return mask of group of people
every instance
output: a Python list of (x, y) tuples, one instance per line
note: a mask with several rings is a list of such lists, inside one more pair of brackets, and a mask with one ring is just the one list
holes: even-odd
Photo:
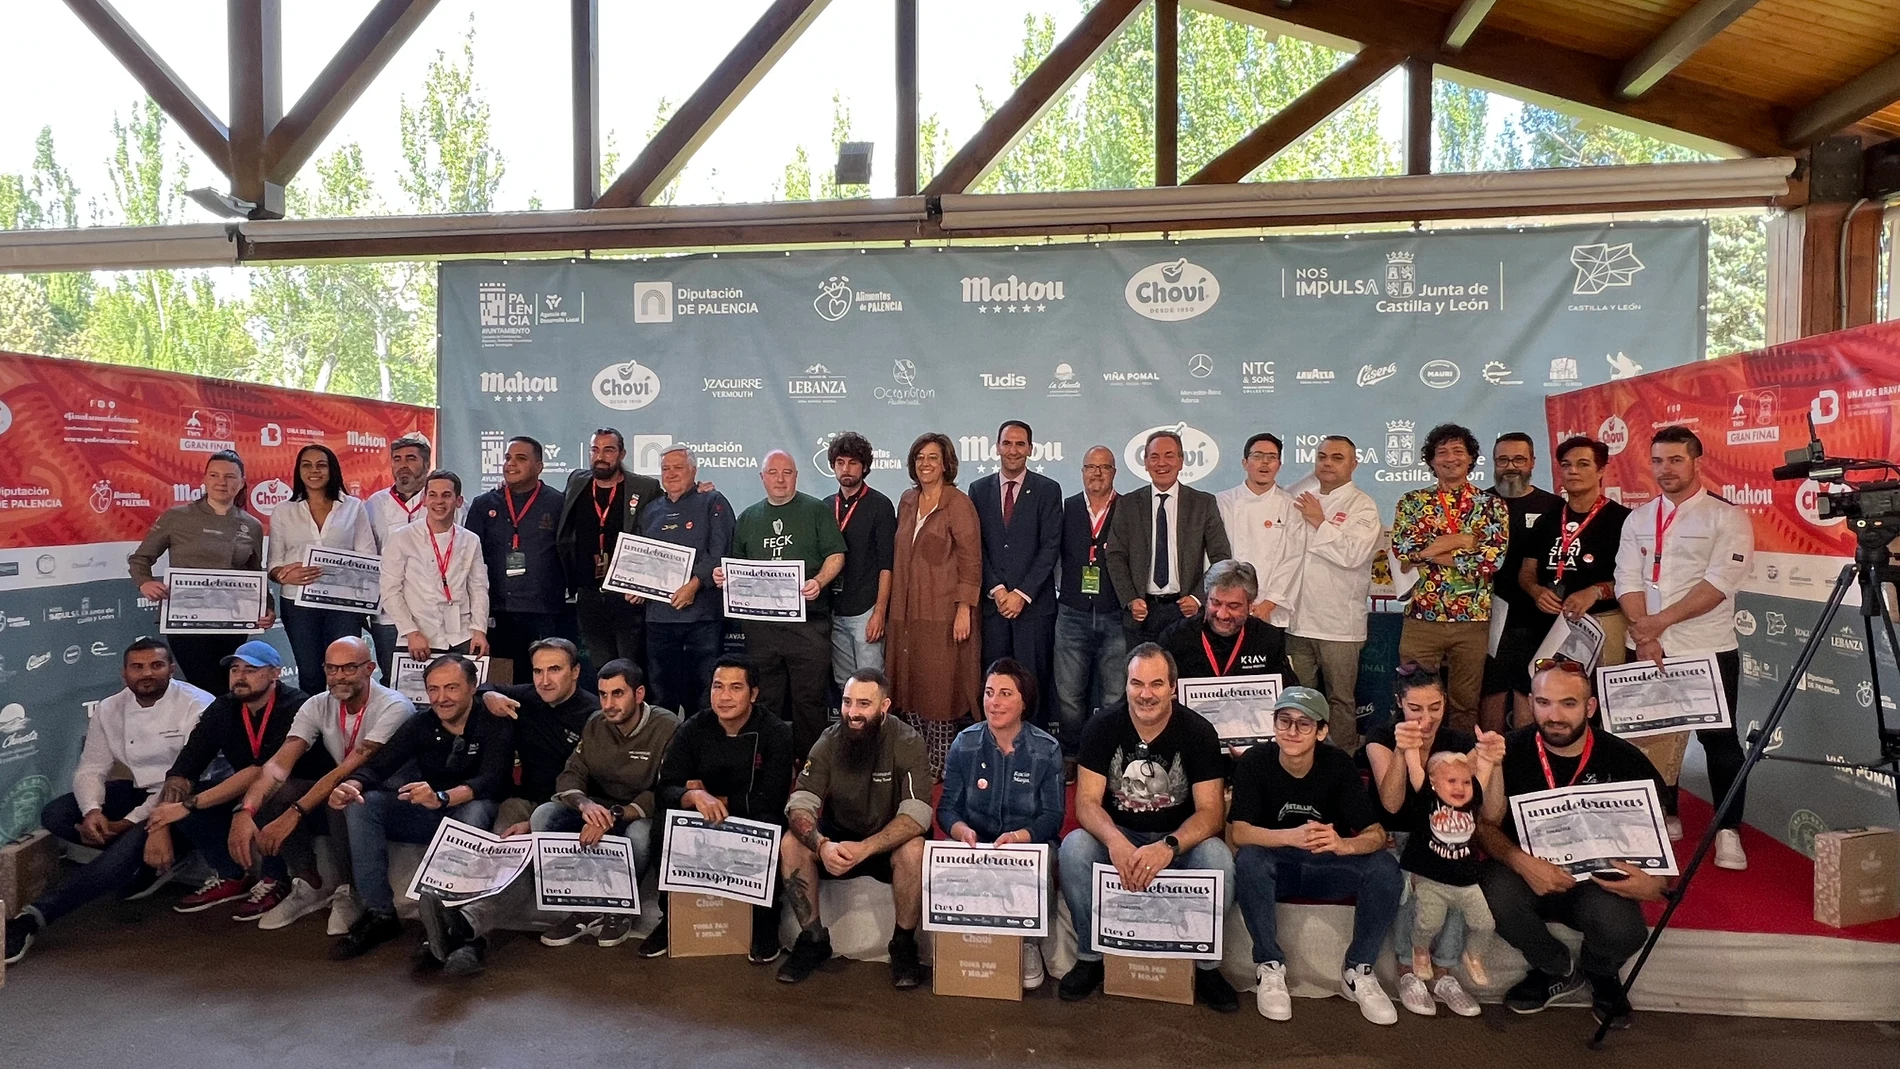
[[(415, 435), (391, 443), (392, 488), (361, 502), (345, 494), (335, 454), (316, 444), (300, 451), (293, 500), (276, 510), (267, 563), (259, 524), (239, 507), (245, 471), (236, 453), (211, 456), (202, 499), (166, 513), (129, 560), (146, 597), (167, 595), (151, 565), (271, 571), (301, 681), (326, 685), (313, 697), (287, 685), (268, 643), (196, 636), (138, 640), (124, 652), (125, 689), (98, 706), (72, 793), (46, 807), (45, 827), (104, 853), (7, 924), (9, 961), (56, 919), (99, 894), (149, 895), (189, 848), (213, 871), (179, 911), (225, 906), (272, 929), (327, 907), (338, 958), (355, 957), (398, 935), (386, 844), (427, 841), (444, 817), (514, 835), (530, 830), (629, 835), (644, 872), (655, 860), (654, 815), (672, 807), (783, 823), (782, 889), (799, 931), (778, 978), (802, 981), (830, 956), (818, 883), (867, 874), (891, 884), (897, 915), (889, 956), (896, 986), (918, 985), (922, 839), (1050, 843), (1080, 951), (1060, 993), (1087, 998), (1103, 977), (1088, 928), (1092, 865), (1111, 863), (1132, 891), (1166, 868), (1220, 869), (1253, 937), (1258, 1010), (1276, 1020), (1290, 1013), (1273, 903), (1293, 896), (1357, 901), (1340, 990), (1374, 1022), (1397, 1019), (1371, 968), (1390, 931), (1401, 949), (1400, 1002), (1417, 1013), (1477, 1011), (1451, 967), (1483, 985), (1482, 950), (1493, 931), (1524, 953), (1533, 970), (1505, 999), (1525, 1013), (1589, 992), (1601, 1015), (1628, 1019), (1615, 971), (1643, 937), (1639, 903), (1662, 894), (1662, 882), (1637, 870), (1581, 883), (1516, 847), (1506, 797), (1567, 784), (1655, 777), (1669, 798), (1685, 735), (1637, 747), (1594, 728), (1590, 678), (1573, 663), (1530, 660), (1557, 618), (1592, 615), (1607, 636), (1602, 661), (1714, 653), (1733, 709), (1738, 675), (1732, 600), (1753, 551), (1746, 515), (1702, 488), (1694, 432), (1666, 426), (1650, 445), (1660, 496), (1632, 512), (1604, 493), (1605, 444), (1578, 436), (1558, 446), (1563, 498), (1529, 485), (1536, 458), (1528, 435), (1500, 436), (1488, 491), (1468, 481), (1480, 447), (1463, 426), (1434, 427), (1423, 446), (1436, 483), (1402, 496), (1389, 534), (1390, 562), (1409, 582), (1394, 719), (1360, 738), (1355, 692), (1374, 561), (1388, 544), (1375, 504), (1352, 483), (1357, 448), (1343, 436), (1319, 443), (1310, 490), (1281, 488), (1282, 441), (1259, 433), (1244, 445), (1245, 482), (1215, 496), (1181, 484), (1182, 442), (1160, 430), (1143, 445), (1144, 486), (1118, 495), (1113, 451), (1088, 449), (1078, 495), (1028, 468), (1032, 429), (1012, 420), (997, 432), (998, 471), (961, 492), (951, 440), (922, 434), (905, 457), (913, 485), (896, 505), (866, 483), (872, 445), (854, 432), (837, 436), (827, 453), (840, 489), (824, 501), (799, 492), (794, 457), (775, 449), (760, 462), (765, 498), (737, 515), (679, 445), (662, 455), (658, 482), (626, 470), (623, 436), (609, 427), (591, 436), (591, 464), (557, 490), (541, 482), (542, 445), (522, 436), (507, 442), (502, 485), (465, 504), (460, 483)], [(493, 930), (538, 930), (549, 945), (630, 938), (624, 917), (542, 913), (519, 887), (461, 909), (423, 894), (421, 959), (462, 974), (480, 969)], [(722, 655), (721, 558), (804, 561), (806, 621), (744, 623), (744, 656)], [(1208, 721), (1175, 699), (1180, 678), (1279, 674), (1274, 741), (1231, 752)], [(294, 605), (288, 595), (321, 575), (301, 561), (312, 543), (381, 554), (382, 614), (365, 642), (363, 618)], [(665, 602), (599, 589), (621, 532), (694, 548), (693, 575)], [(1733, 730), (1700, 733), (1718, 795), (1734, 780), (1743, 755)], [(387, 687), (397, 651), (426, 662), (427, 712)], [(531, 683), (480, 686), (470, 655), (528, 667)], [(752, 961), (781, 957), (776, 909), (755, 917)], [(1197, 995), (1220, 1010), (1238, 999), (1212, 962), (1197, 971)], [(1581, 962), (1546, 932), (1551, 919), (1585, 932)], [(1747, 865), (1732, 827), (1718, 837), (1717, 865)], [(311, 845), (327, 834), (338, 872), (326, 881)], [(1023, 982), (1040, 983), (1045, 962), (1027, 945)], [(666, 953), (664, 922), (640, 950)], [(115, 761), (132, 782), (105, 780)]]

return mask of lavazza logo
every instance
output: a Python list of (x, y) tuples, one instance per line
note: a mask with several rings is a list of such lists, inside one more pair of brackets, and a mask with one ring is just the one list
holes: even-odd
[(833, 275), (820, 284), (813, 306), (818, 315), (829, 323), (843, 320), (854, 308), (862, 314), (894, 313), (903, 311), (903, 303), (889, 292), (854, 290), (847, 275)]
[(1142, 316), (1156, 321), (1173, 322), (1195, 318), (1212, 308), (1221, 295), (1219, 281), (1210, 270), (1183, 258), (1170, 262), (1153, 264), (1136, 273), (1125, 285), (1124, 296), (1129, 307)]
[(1123, 458), (1126, 467), (1144, 480), (1148, 479), (1143, 462), (1143, 452), (1149, 435), (1159, 431), (1172, 431), (1180, 436), (1183, 449), (1183, 465), (1178, 478), (1183, 483), (1192, 484), (1211, 474), (1219, 464), (1220, 452), (1217, 441), (1206, 432), (1182, 422), (1154, 426), (1137, 432), (1125, 446)]
[(962, 304), (977, 304), (979, 314), (1038, 314), (1046, 312), (1052, 302), (1065, 300), (1065, 282), (1060, 280), (1040, 280), (1026, 281), (1012, 274), (1001, 280), (993, 280), (987, 276), (964, 277), (960, 279)]
[(512, 403), (545, 401), (547, 395), (557, 393), (559, 389), (557, 376), (537, 376), (518, 371), (510, 372), (481, 372), (478, 381), (480, 392), (489, 396), (492, 401)]
[(592, 381), (592, 391), (597, 401), (607, 408), (624, 411), (638, 410), (652, 403), (660, 394), (661, 384), (657, 373), (635, 360), (630, 360), (624, 363), (611, 364), (599, 371)]

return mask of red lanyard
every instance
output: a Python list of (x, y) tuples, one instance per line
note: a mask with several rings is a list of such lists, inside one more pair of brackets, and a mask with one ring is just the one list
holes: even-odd
[(1575, 529), (1561, 535), (1555, 574), (1556, 581), (1562, 583), (1569, 556), (1570, 549), (1602, 508), (1607, 498), (1599, 494), (1598, 499)]
[(866, 490), (861, 488), (858, 494), (852, 502), (849, 509), (840, 513), (839, 509), (844, 495), (841, 493), (834, 497), (834, 518), (841, 533), (845, 531), (866, 495)]
[(1236, 635), (1233, 648), (1225, 664), (1217, 667), (1215, 655), (1204, 628), (1200, 637), (1210, 668), (1216, 677), (1224, 676), (1231, 670), (1239, 657), (1244, 643), (1245, 621)]
[(254, 760), (260, 759), (269, 722), (274, 710), (276, 691), (274, 684), (268, 695), (263, 713), (263, 720), (253, 728), (250, 707), (246, 704), (241, 705), (241, 714), (244, 727)]
[(406, 517), (409, 521), (413, 522), (417, 514), (423, 507), (423, 496), (420, 492), (411, 499), (417, 503), (412, 507), (397, 495), (396, 489), (392, 486), (386, 492), (396, 504), (405, 511)]
[[(618, 484), (607, 484), (610, 492), (606, 505), (602, 505), (599, 498), (599, 491), (603, 486), (598, 480), (593, 483), (594, 492), (592, 505), (597, 516), (598, 526), (598, 552), (605, 554), (606, 550), (605, 538), (607, 518), (611, 514), (613, 501)], [(518, 548), (518, 534), (516, 535), (516, 545)], [(532, 497), (529, 504), (532, 505)]]
[[(1586, 725), (1584, 747), (1577, 767), (1566, 786), (1575, 785), (1582, 775), (1592, 755), (1594, 746), (1594, 731)], [(1550, 789), (1556, 789), (1557, 785), (1547, 754), (1545, 743), (1540, 732), (1535, 739), (1539, 758), (1546, 781)]]
[(357, 739), (360, 733), (366, 713), (367, 695), (365, 695), (355, 715), (355, 728), (348, 726), (348, 709), (345, 703), (339, 702), (338, 720), (339, 724), (339, 734), (344, 737), (346, 744), (344, 754), (345, 758), (354, 751)]
[[(1460, 517), (1454, 506), (1454, 497), (1450, 494), (1440, 491), (1437, 496), (1445, 518), (1447, 534), (1456, 532), (1458, 528)], [(1462, 505), (1463, 492), (1461, 490), (1458, 504)]]
[(519, 519), (530, 512), (538, 496), (542, 484), (537, 482), (536, 488), (520, 511), (516, 512), (512, 491), (504, 486), (504, 498), (510, 520), (514, 530), (512, 537), (511, 550), (519, 550), (520, 543), (519, 532)]
[(432, 528), (427, 531), (442, 583), (442, 589), (446, 600), (453, 602), (454, 597), (448, 581), (448, 577), (455, 539), (455, 529), (452, 525), (449, 531), (449, 545), (447, 551), (443, 551), (436, 539), (436, 535)]
[(1659, 585), (1661, 581), (1664, 540), (1667, 532), (1679, 516), (1681, 506), (1677, 506), (1671, 512), (1666, 522), (1661, 512), (1668, 499), (1659, 497), (1657, 501), (1655, 528), (1655, 543), (1652, 554), (1652, 584)]
[[(1108, 506), (1103, 509), (1100, 518), (1091, 521), (1090, 528), (1089, 564), (1093, 565), (1096, 559), (1097, 551), (1097, 543), (1118, 494), (1112, 494)], [(1210, 662), (1212, 657), (1210, 652)]]

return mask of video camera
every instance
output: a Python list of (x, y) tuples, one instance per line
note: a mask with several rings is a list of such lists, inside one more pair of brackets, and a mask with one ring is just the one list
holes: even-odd
[(1900, 532), (1900, 480), (1891, 480), (1848, 483), (1846, 473), (1852, 471), (1890, 471), (1900, 474), (1900, 467), (1887, 460), (1829, 457), (1809, 416), (1810, 440), (1806, 447), (1785, 452), (1785, 464), (1774, 469), (1772, 475), (1776, 481), (1812, 480), (1819, 484), (1837, 484), (1847, 489), (1819, 493), (1815, 512), (1822, 519), (1844, 518), (1850, 520), (1858, 531), (1884, 532), (1887, 539)]

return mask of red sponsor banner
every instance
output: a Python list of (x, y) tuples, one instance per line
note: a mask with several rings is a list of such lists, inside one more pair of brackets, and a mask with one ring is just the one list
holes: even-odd
[(162, 511), (190, 500), (198, 491), (208, 454), (234, 448), (245, 460), (248, 481), (245, 505), (266, 522), (274, 507), (289, 498), (298, 448), (321, 443), (337, 453), (348, 490), (360, 498), (390, 484), (387, 442), (417, 430), (436, 440), (436, 413), (429, 408), (58, 358), (0, 353), (0, 548), (53, 547), (139, 540)]
[(1900, 441), (1900, 323), (1891, 322), (1806, 338), (1758, 351), (1734, 355), (1551, 396), (1545, 401), (1552, 444), (1578, 433), (1606, 441), (1613, 451), (1606, 481), (1614, 497), (1633, 507), (1657, 495), (1648, 460), (1648, 441), (1660, 427), (1683, 424), (1696, 431), (1704, 445), (1703, 485), (1747, 510), (1755, 525), (1757, 561), (1749, 589), (1785, 596), (1824, 599), (1837, 569), (1804, 557), (1851, 558), (1856, 540), (1842, 518), (1820, 518), (1816, 506), (1823, 487), (1811, 481), (1774, 481), (1771, 470), (1785, 462), (1785, 452), (1807, 445), (1810, 416), (1829, 456), (1897, 459)]

